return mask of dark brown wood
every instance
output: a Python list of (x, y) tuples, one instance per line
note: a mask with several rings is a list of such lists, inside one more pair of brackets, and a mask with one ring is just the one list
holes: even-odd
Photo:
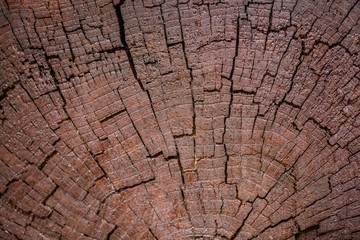
[(201, 0), (32, 0), (0, 1), (0, 194), (0, 239), (300, 239), (360, 239), (360, 61), (360, 3), (356, 0), (325, 1), (295, 0), (223, 0), (217, 1)]

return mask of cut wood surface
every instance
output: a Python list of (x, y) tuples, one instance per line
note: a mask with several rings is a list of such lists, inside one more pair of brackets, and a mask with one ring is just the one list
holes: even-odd
[(239, 239), (300, 239), (360, 239), (360, 1), (353, 0), (120, 0), (1, 0), (0, 8), (0, 239), (102, 239)]

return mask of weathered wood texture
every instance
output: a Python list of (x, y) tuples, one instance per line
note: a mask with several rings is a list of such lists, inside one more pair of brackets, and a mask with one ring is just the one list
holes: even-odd
[(228, 0), (113, 0), (2, 0), (0, 19), (0, 144), (0, 201), (0, 238), (7, 239), (312, 239), (360, 239), (360, 84), (360, 3), (356, 0), (256, 0), (250, 1)]

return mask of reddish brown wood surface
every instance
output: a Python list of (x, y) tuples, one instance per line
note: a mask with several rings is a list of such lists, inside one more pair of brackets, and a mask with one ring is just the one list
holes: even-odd
[(313, 239), (360, 239), (360, 84), (360, 3), (356, 0), (251, 0), (113, 0), (3, 0), (0, 4), (0, 194), (0, 238), (7, 239)]

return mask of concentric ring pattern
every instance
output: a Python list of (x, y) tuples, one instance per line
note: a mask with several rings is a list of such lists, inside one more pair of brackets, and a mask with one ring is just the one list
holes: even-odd
[(165, 0), (2, 0), (0, 19), (0, 170), (0, 237), (4, 239), (292, 239), (360, 239), (360, 26), (360, 2), (356, 0)]

